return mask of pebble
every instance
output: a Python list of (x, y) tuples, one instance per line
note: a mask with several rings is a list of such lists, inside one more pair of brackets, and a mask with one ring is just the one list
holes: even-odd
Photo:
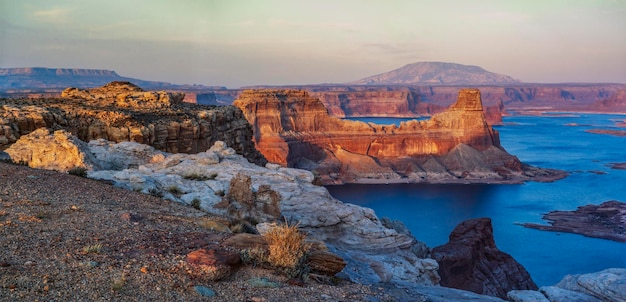
[(212, 297), (216, 296), (216, 293), (211, 289), (207, 287), (197, 285), (199, 286), (194, 286), (194, 290), (199, 294), (202, 296), (207, 297)]
[(10, 263), (3, 261), (4, 262), (0, 262), (0, 267), (9, 267), (10, 265)]
[(27, 261), (23, 264), (26, 266), (34, 266), (35, 264), (35, 262), (31, 261)]
[(270, 281), (270, 280), (264, 277), (262, 278), (252, 278), (247, 281), (248, 284), (253, 287), (258, 288), (276, 288), (280, 286), (281, 285), (277, 282)]

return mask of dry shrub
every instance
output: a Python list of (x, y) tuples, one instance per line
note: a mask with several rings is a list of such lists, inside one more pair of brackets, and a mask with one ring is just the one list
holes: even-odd
[(269, 247), (269, 255), (267, 255), (267, 260), (271, 266), (286, 268), (295, 268), (301, 264), (301, 260), (305, 255), (309, 248), (309, 245), (305, 241), (305, 236), (298, 228), (298, 224), (289, 226), (286, 221), (285, 224), (274, 227), (263, 235), (267, 242)]

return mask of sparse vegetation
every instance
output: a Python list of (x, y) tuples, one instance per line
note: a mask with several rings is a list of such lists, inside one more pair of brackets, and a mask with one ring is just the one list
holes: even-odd
[(83, 167), (75, 167), (68, 170), (68, 174), (83, 177), (87, 177), (87, 169)]
[(126, 278), (125, 274), (121, 274), (123, 275), (119, 278), (117, 278), (112, 281), (111, 288), (114, 291), (122, 291), (126, 283)]
[(159, 190), (155, 188), (151, 188), (153, 189), (149, 189), (149, 194), (157, 197), (162, 198), (164, 193)]
[(268, 256), (267, 251), (261, 248), (251, 248), (249, 249), (244, 249), (240, 251), (240, 255), (242, 262), (246, 265), (250, 265), (254, 267), (258, 266), (266, 262)]
[(93, 253), (100, 253), (100, 252), (102, 248), (102, 244), (93, 244), (95, 245), (91, 245), (83, 247), (82, 251), (86, 254)]
[(194, 173), (186, 175), (183, 176), (184, 179), (191, 180), (201, 181), (212, 180), (216, 179), (216, 178), (218, 175), (219, 174), (214, 172), (207, 176), (208, 175), (205, 175)]
[(269, 253), (267, 259), (268, 263), (274, 267), (299, 270), (303, 263), (303, 258), (310, 247), (309, 244), (305, 243), (305, 236), (298, 228), (298, 224), (290, 225), (285, 221), (285, 224), (276, 226), (263, 235), (267, 242), (269, 247)]
[(199, 199), (196, 198), (192, 200), (190, 204), (191, 204), (192, 207), (198, 210), (202, 209), (201, 208), (201, 203)]
[(175, 195), (178, 195), (183, 193), (183, 191), (177, 186), (174, 185), (167, 188), (167, 191)]

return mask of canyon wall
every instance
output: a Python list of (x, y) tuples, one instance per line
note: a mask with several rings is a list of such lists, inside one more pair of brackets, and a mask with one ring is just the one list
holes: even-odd
[(159, 91), (155, 92), (147, 91), (127, 82), (114, 82), (99, 88), (84, 90), (69, 88), (64, 91), (61, 98), (49, 99), (0, 99), (0, 150), (5, 149), (22, 136), (43, 127), (55, 130), (63, 129), (70, 132), (85, 141), (103, 138), (114, 142), (131, 141), (150, 145), (160, 150), (175, 153), (195, 153), (205, 151), (216, 141), (222, 141), (253, 162), (264, 165), (266, 161), (254, 147), (252, 140), (252, 130), (240, 110), (232, 106), (214, 107), (196, 105), (183, 103), (184, 94)]
[(293, 90), (245, 90), (233, 104), (240, 108), (254, 129), (254, 139), (258, 150), (271, 162), (290, 167), (302, 168), (318, 172), (324, 183), (363, 182), (383, 181), (388, 182), (452, 181), (458, 179), (477, 182), (519, 179), (533, 176), (517, 158), (506, 153), (500, 145), (498, 133), (489, 126), (485, 119), (481, 99), (481, 92), (477, 89), (464, 89), (460, 91), (456, 102), (444, 112), (433, 115), (430, 120), (422, 121), (413, 120), (396, 125), (384, 125), (344, 120), (330, 116), (323, 103), (305, 91)]

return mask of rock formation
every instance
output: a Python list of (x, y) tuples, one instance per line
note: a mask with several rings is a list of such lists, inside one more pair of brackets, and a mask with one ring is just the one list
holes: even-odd
[(536, 229), (550, 231), (576, 233), (591, 237), (601, 238), (623, 242), (626, 242), (626, 203), (617, 201), (608, 201), (598, 205), (592, 205), (580, 206), (576, 211), (553, 211), (544, 215), (543, 219), (549, 221), (550, 225), (545, 225), (530, 223), (524, 223), (523, 226)]
[(86, 143), (81, 141), (64, 130), (58, 130), (52, 133), (46, 128), (40, 128), (24, 136), (14, 144), (9, 147), (6, 151), (12, 161), (16, 163), (24, 163), (33, 168), (40, 168), (67, 172), (74, 168), (94, 169), (98, 167), (97, 161), (89, 149)]
[(480, 218), (465, 221), (458, 225), (451, 233), (447, 244), (433, 248), (431, 253), (433, 257), (439, 264), (439, 270), (442, 286), (466, 290), (481, 294), (495, 296), (505, 299), (510, 290), (536, 290), (537, 287), (524, 267), (509, 255), (498, 250), (494, 241), (491, 220), (487, 218)]
[(506, 153), (500, 145), (498, 134), (485, 121), (479, 89), (464, 89), (459, 92), (458, 99), (447, 111), (435, 115), (428, 121), (404, 121), (399, 127), (394, 125), (383, 125), (338, 119), (330, 116), (321, 102), (304, 91), (288, 90), (245, 90), (233, 104), (241, 109), (254, 129), (254, 139), (257, 148), (269, 161), (284, 166), (301, 168), (317, 171), (325, 184), (348, 182), (364, 182), (379, 181), (390, 182), (453, 181), (457, 180), (478, 182), (497, 181), (510, 182), (524, 180), (537, 175), (553, 177), (553, 171), (541, 170), (524, 165), (517, 158)]
[[(437, 273), (437, 263), (431, 259), (425, 259), (424, 244), (410, 236), (384, 226), (372, 210), (349, 204), (345, 204), (333, 198), (325, 188), (313, 184), (315, 177), (308, 171), (281, 167), (273, 163), (262, 167), (251, 163), (222, 142), (216, 142), (209, 150), (195, 154), (172, 154), (161, 152), (134, 142), (113, 143), (102, 140), (90, 141), (89, 146), (102, 166), (110, 169), (89, 171), (87, 177), (110, 181), (117, 186), (159, 196), (174, 201), (193, 205), (212, 214), (240, 219), (242, 211), (231, 211), (223, 205), (224, 200), (246, 200), (245, 205), (254, 211), (261, 209), (269, 213), (278, 214), (272, 208), (275, 198), (279, 198), (280, 214), (290, 221), (299, 222), (299, 227), (307, 233), (307, 238), (323, 241), (328, 245), (329, 251), (340, 256), (346, 263), (345, 272), (350, 279), (363, 283), (394, 282), (407, 282), (411, 284), (437, 284), (439, 280)], [(115, 171), (110, 167), (119, 167)], [(236, 189), (230, 186), (236, 183)], [(235, 204), (243, 208), (240, 202)]]
[(102, 87), (88, 90), (69, 88), (63, 92), (63, 99), (0, 99), (0, 150), (4, 149), (24, 135), (43, 127), (56, 130), (63, 129), (75, 135), (85, 142), (101, 138), (115, 142), (132, 141), (150, 145), (160, 150), (176, 153), (195, 153), (205, 151), (215, 142), (219, 140), (223, 141), (253, 162), (265, 165), (265, 160), (251, 142), (252, 130), (239, 109), (231, 106), (217, 107), (201, 106), (182, 103), (183, 95), (179, 93), (160, 92), (147, 92), (132, 84), (125, 82), (113, 82)]
[(591, 302), (610, 301), (621, 302), (626, 301), (626, 268), (610, 268), (602, 271), (592, 273), (576, 275), (567, 275), (557, 284), (553, 286), (542, 286), (539, 291), (521, 290), (515, 290), (508, 293), (509, 300), (515, 302), (531, 302), (535, 301), (558, 302), (570, 301)]

